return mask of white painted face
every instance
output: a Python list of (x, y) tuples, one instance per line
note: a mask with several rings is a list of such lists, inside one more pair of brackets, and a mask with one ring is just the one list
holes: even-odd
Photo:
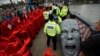
[(62, 31), (61, 36), (61, 41), (62, 49), (64, 56), (77, 56), (79, 51), (80, 41), (80, 35), (77, 21), (73, 19), (67, 19), (63, 21), (60, 26), (61, 26)]

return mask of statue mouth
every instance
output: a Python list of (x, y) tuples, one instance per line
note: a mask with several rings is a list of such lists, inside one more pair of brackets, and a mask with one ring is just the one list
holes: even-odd
[(75, 49), (76, 47), (76, 45), (65, 45), (65, 49)]
[(70, 44), (66, 45), (65, 44), (65, 49), (67, 54), (71, 54), (75, 53), (76, 49), (76, 45), (75, 44), (71, 45), (73, 44), (68, 45)]

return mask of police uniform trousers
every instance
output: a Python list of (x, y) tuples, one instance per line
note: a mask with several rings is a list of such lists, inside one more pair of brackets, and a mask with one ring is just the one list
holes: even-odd
[(51, 36), (47, 35), (47, 44), (48, 48), (50, 45), (50, 41), (52, 38), (53, 46), (53, 50), (55, 51), (57, 47), (56, 45), (57, 41), (57, 36)]

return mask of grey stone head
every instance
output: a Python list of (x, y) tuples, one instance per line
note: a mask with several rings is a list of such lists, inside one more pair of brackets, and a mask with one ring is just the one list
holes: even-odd
[(79, 29), (78, 25), (77, 20), (73, 19), (68, 19), (64, 20), (60, 25), (61, 27), (61, 32), (62, 30), (60, 37), (61, 37), (61, 41), (62, 51), (64, 56), (78, 56), (79, 51), (80, 47), (80, 36)]

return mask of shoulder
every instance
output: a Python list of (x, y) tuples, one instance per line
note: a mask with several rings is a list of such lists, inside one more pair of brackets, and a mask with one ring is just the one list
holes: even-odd
[(50, 24), (49, 20), (46, 24), (45, 22), (45, 26), (50, 25)]
[(60, 26), (56, 23), (54, 23), (55, 26)]

